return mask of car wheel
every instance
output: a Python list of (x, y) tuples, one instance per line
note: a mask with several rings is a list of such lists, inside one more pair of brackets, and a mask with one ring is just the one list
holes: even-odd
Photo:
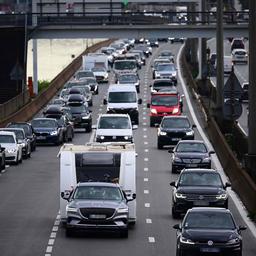
[(157, 144), (157, 148), (159, 149), (163, 149), (163, 145), (159, 142)]
[(120, 237), (123, 238), (128, 238), (128, 228), (127, 228), (123, 230), (120, 230)]
[(174, 205), (172, 208), (172, 215), (173, 219), (177, 219), (180, 218), (180, 214), (177, 212), (175, 210)]
[(22, 163), (23, 159), (22, 160), (22, 156), (19, 161), (19, 163)]

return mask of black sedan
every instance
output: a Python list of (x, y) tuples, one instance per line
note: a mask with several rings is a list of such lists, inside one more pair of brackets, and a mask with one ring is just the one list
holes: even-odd
[(180, 140), (174, 149), (167, 152), (172, 153), (172, 173), (175, 173), (185, 168), (206, 168), (210, 169), (211, 167), (211, 154), (213, 154), (216, 152), (212, 151), (208, 151), (207, 147), (203, 141), (195, 140)]
[(179, 177), (177, 182), (171, 182), (170, 185), (174, 187), (172, 197), (172, 214), (173, 218), (178, 218), (181, 214), (185, 214), (187, 210), (193, 207), (203, 206), (218, 207), (228, 208), (228, 194), (226, 188), (232, 186), (227, 182), (224, 184), (218, 171), (211, 169), (184, 169), (181, 173)]
[(63, 130), (58, 124), (57, 120), (52, 118), (34, 118), (31, 123), (36, 135), (36, 139), (37, 143), (52, 143), (56, 145), (58, 145), (62, 143), (63, 141)]
[(246, 229), (246, 227), (237, 225), (231, 213), (228, 209), (222, 208), (200, 207), (189, 209), (181, 224), (174, 225), (173, 228), (177, 230), (177, 235), (176, 256), (191, 256), (206, 255), (237, 256), (242, 256), (242, 242), (241, 231)]
[(162, 149), (164, 145), (175, 145), (181, 140), (193, 140), (194, 138), (194, 133), (193, 128), (197, 127), (196, 126), (190, 124), (189, 119), (185, 116), (164, 116), (162, 120), (160, 125), (158, 129), (157, 140), (157, 145), (158, 149)]

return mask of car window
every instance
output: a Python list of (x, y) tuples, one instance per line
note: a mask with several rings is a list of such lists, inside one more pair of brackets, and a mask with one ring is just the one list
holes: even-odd
[(75, 199), (94, 200), (110, 200), (121, 201), (123, 198), (121, 192), (118, 188), (113, 187), (109, 187), (91, 186), (80, 186), (82, 187), (77, 187), (73, 197)]
[(193, 172), (189, 173), (185, 172), (181, 174), (178, 184), (182, 186), (213, 186), (222, 187), (222, 182), (220, 176), (216, 173), (211, 173), (197, 172)]
[(32, 120), (31, 124), (32, 124), (33, 127), (38, 128), (48, 128), (57, 127), (57, 125), (56, 121), (52, 120), (48, 120), (44, 119), (46, 120)]
[(75, 114), (78, 113), (76, 114), (82, 113), (87, 111), (87, 108), (83, 105), (69, 105), (69, 107), (71, 111), (71, 113)]
[(179, 152), (190, 152), (194, 153), (192, 152), (203, 153), (207, 153), (207, 149), (205, 145), (202, 143), (179, 143), (176, 148), (176, 151)]
[(174, 106), (178, 105), (178, 97), (177, 95), (169, 96), (164, 96), (156, 95), (158, 96), (153, 96), (151, 101), (151, 105), (156, 106)]
[(189, 119), (181, 118), (167, 118), (163, 119), (162, 123), (162, 127), (165, 128), (190, 128), (190, 124), (188, 120)]
[(13, 136), (11, 135), (1, 135), (0, 133), (0, 144), (9, 143), (15, 143), (15, 140)]
[(128, 118), (126, 117), (101, 117), (99, 123), (98, 128), (101, 129), (131, 129), (131, 126)]
[(201, 229), (235, 229), (235, 226), (234, 221), (232, 217), (229, 213), (221, 212), (192, 212), (188, 214), (187, 215), (183, 223), (184, 227), (188, 229), (192, 228)]
[(110, 92), (109, 95), (108, 101), (111, 103), (129, 103), (136, 102), (136, 93), (134, 92)]

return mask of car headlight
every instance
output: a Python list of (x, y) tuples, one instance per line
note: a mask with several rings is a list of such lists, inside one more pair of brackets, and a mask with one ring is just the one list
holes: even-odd
[(233, 238), (235, 239), (231, 239), (226, 243), (229, 244), (234, 244), (239, 243), (239, 238)]
[(67, 206), (66, 207), (66, 212), (77, 213), (78, 212), (78, 208)]
[(186, 244), (195, 244), (195, 242), (194, 242), (190, 239), (186, 238), (182, 236), (180, 238), (180, 242)]
[(117, 211), (117, 213), (128, 213), (128, 208), (118, 208)]
[(108, 78), (108, 74), (106, 73), (104, 76), (105, 79)]
[(178, 157), (174, 157), (174, 162), (182, 162), (182, 160)]
[(102, 140), (104, 140), (105, 137), (104, 136), (100, 136), (98, 137)]
[(133, 137), (129, 136), (124, 136), (124, 139), (127, 140), (131, 139)]
[(23, 142), (19, 144), (24, 148), (25, 146), (26, 148), (26, 144)]
[(82, 116), (82, 119), (89, 119), (91, 117), (88, 115), (86, 116)]
[(209, 157), (205, 157), (207, 158), (204, 158), (202, 162), (205, 163), (209, 163), (211, 160), (211, 158)]
[(155, 76), (156, 78), (160, 78), (160, 74), (156, 74)]
[(223, 193), (223, 194), (218, 195), (217, 194), (216, 199), (220, 200), (224, 200), (227, 199), (228, 196), (227, 193)]
[(13, 149), (7, 149), (8, 154), (9, 153), (13, 153), (17, 152), (17, 149), (15, 148), (11, 148)]
[(58, 132), (57, 131), (56, 131), (49, 132), (51, 133), (49, 134), (53, 136), (58, 134)]
[(194, 135), (194, 131), (190, 131), (186, 132), (187, 137), (188, 136), (190, 136)]
[(163, 136), (167, 135), (167, 133), (163, 131), (161, 131), (160, 130), (159, 135)]
[(179, 111), (179, 109), (178, 108), (174, 108), (172, 112), (173, 114), (177, 114)]
[(175, 197), (181, 199), (185, 199), (187, 196), (183, 194), (179, 193), (175, 193)]
[(155, 109), (151, 109), (151, 113), (153, 114), (157, 114), (157, 110)]

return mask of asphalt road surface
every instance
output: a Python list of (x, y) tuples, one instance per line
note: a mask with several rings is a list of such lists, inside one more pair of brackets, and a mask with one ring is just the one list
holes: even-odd
[[(171, 188), (168, 183), (177, 179), (178, 175), (171, 173), (170, 156), (166, 149), (162, 150), (157, 150), (157, 129), (149, 126), (148, 110), (146, 106), (149, 99), (150, 91), (149, 87), (152, 77), (150, 63), (162, 49), (171, 49), (177, 57), (181, 45), (165, 43), (153, 51), (153, 55), (147, 59), (147, 66), (140, 69), (141, 87), (140, 97), (144, 100), (140, 108), (140, 126), (135, 132), (135, 142), (138, 155), (137, 160), (137, 224), (130, 230), (128, 239), (120, 239), (118, 235), (110, 234), (84, 234), (70, 238), (66, 238), (65, 229), (59, 222), (59, 160), (57, 156), (60, 147), (52, 146), (39, 146), (36, 151), (29, 160), (25, 160), (21, 165), (9, 167), (0, 177), (0, 193), (2, 197), (0, 203), (0, 256), (37, 256), (41, 255), (50, 256), (79, 256), (83, 255), (90, 256), (114, 255), (133, 256), (175, 256), (176, 234), (172, 226), (180, 221), (172, 219), (171, 212)], [(102, 102), (108, 88), (108, 84), (101, 84), (99, 95), (94, 96), (93, 117), (94, 124), (99, 113), (105, 113), (106, 109)], [(244, 244), (244, 256), (256, 256), (255, 238), (248, 228), (243, 232)], [(92, 139), (93, 133), (85, 133), (77, 131), (73, 143), (82, 145)], [(238, 224), (245, 224), (232, 200), (230, 200), (230, 208)], [(184, 114), (192, 118), (185, 98), (184, 103)], [(200, 123), (201, 113), (195, 109)], [(178, 90), (183, 93), (182, 87), (178, 81)], [(197, 129), (195, 139), (201, 139)]]

